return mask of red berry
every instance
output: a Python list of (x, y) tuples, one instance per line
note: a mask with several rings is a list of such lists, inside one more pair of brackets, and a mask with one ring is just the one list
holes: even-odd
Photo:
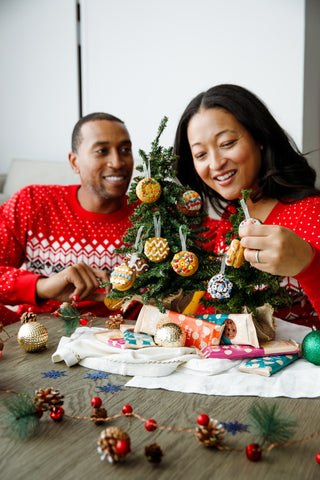
[(75, 296), (74, 294), (72, 298), (73, 302), (77, 303), (78, 302), (80, 297), (78, 297), (80, 296), (76, 294)]
[(55, 421), (61, 421), (63, 418), (64, 413), (64, 409), (61, 407), (53, 407), (51, 411), (50, 412), (50, 417)]
[(122, 413), (125, 414), (131, 414), (133, 411), (132, 407), (130, 406), (132, 405), (127, 404), (123, 406), (122, 409)]
[(147, 431), (153, 431), (157, 429), (157, 422), (153, 419), (148, 419), (145, 423), (145, 427)]
[(55, 317), (59, 317), (60, 315), (61, 314), (57, 311), (55, 311), (54, 314)]
[(41, 407), (36, 407), (36, 412), (38, 417), (41, 418), (43, 415), (43, 411)]
[(33, 313), (33, 307), (28, 307), (27, 311), (31, 313)]
[(116, 444), (116, 450), (119, 455), (123, 455), (123, 456), (130, 452), (130, 445), (128, 441), (126, 440), (118, 440)]
[(317, 463), (320, 464), (320, 451), (316, 454), (315, 458)]
[(253, 443), (255, 444), (251, 444), (246, 447), (246, 454), (249, 460), (253, 461), (257, 461), (261, 459), (262, 454), (262, 450), (259, 444)]
[(197, 418), (197, 423), (201, 426), (207, 426), (210, 420), (209, 416), (205, 414), (199, 414)]
[(91, 406), (94, 408), (100, 408), (102, 404), (102, 401), (100, 397), (93, 397), (91, 400)]
[(80, 317), (79, 322), (82, 326), (86, 326), (88, 324), (89, 320), (85, 318), (81, 318)]

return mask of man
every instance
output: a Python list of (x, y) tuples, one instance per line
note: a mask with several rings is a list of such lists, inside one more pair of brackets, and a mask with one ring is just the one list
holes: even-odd
[[(130, 225), (129, 218), (135, 207), (127, 204), (126, 192), (130, 182), (133, 166), (130, 135), (121, 119), (105, 113), (93, 113), (80, 119), (74, 128), (72, 136), (72, 151), (69, 155), (69, 160), (72, 170), (80, 175), (81, 184), (69, 186), (46, 185), (29, 186), (22, 189), (0, 207), (0, 223), (2, 240), (0, 244), (0, 299), (4, 324), (19, 320), (22, 312), (32, 305), (33, 311), (54, 311), (64, 301), (70, 302), (75, 295), (82, 301), (102, 302), (106, 291), (98, 290), (99, 284), (109, 279), (109, 273), (121, 260), (113, 251), (122, 244), (122, 236)], [(17, 313), (7, 309), (2, 305), (19, 305)]]

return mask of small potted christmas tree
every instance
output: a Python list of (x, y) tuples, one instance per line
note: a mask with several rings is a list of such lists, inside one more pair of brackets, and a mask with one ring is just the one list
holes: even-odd
[(201, 196), (178, 183), (174, 166), (177, 160), (172, 147), (166, 148), (159, 145), (159, 139), (169, 119), (165, 116), (160, 124), (156, 138), (152, 143), (150, 152), (139, 151), (143, 163), (136, 168), (141, 174), (133, 179), (129, 192), (129, 204), (141, 200), (130, 219), (133, 223), (122, 239), (126, 245), (115, 250), (124, 257), (123, 264), (115, 268), (111, 275), (112, 291), (108, 299), (137, 299), (146, 304), (153, 304), (164, 312), (170, 298), (192, 296), (197, 291), (204, 291), (213, 272), (213, 254), (204, 248), (206, 228), (200, 227), (205, 214), (202, 210)]

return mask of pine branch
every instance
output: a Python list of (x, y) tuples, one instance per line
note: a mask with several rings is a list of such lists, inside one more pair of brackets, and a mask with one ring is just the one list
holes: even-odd
[(34, 402), (32, 398), (26, 394), (15, 394), (9, 398), (2, 401), (2, 403), (9, 413), (7, 415), (3, 414), (1, 416), (1, 423), (3, 424), (5, 436), (17, 436), (23, 440), (37, 433), (40, 427), (40, 419)]
[(278, 406), (275, 403), (270, 406), (263, 402), (253, 403), (249, 409), (248, 412), (253, 428), (253, 432), (257, 435), (261, 442), (261, 446), (265, 443), (283, 443), (289, 440), (293, 435), (298, 424), (288, 416), (281, 413)]

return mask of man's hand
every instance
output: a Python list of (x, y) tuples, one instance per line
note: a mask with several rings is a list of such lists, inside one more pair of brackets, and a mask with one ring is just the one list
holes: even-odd
[(36, 285), (36, 294), (38, 299), (43, 300), (47, 300), (49, 299), (64, 302), (70, 302), (70, 301), (74, 295), (78, 295), (80, 300), (103, 301), (106, 292), (95, 293), (101, 283), (104, 282), (109, 281), (109, 274), (105, 271), (90, 267), (84, 263), (80, 263), (66, 268), (53, 276), (48, 278), (39, 278)]

